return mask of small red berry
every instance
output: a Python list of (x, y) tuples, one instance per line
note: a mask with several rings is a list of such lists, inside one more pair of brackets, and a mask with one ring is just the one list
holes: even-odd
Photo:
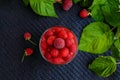
[(52, 45), (56, 37), (54, 36), (50, 36), (49, 38), (48, 36), (47, 43), (50, 45)]
[(46, 59), (48, 60), (52, 58), (53, 57), (49, 54), (51, 53), (46, 53), (45, 56)]
[(66, 47), (70, 47), (74, 42), (74, 40), (75, 39), (67, 38), (65, 42), (66, 43)]
[(53, 57), (57, 57), (59, 53), (59, 50), (54, 48), (53, 48), (51, 52), (51, 56)]
[(63, 30), (59, 32), (61, 33), (58, 34), (58, 37), (65, 39), (68, 37), (66, 31)]
[(58, 49), (62, 49), (65, 45), (65, 43), (64, 39), (60, 38), (56, 38), (58, 39), (55, 39), (54, 43), (54, 47)]
[(31, 33), (27, 32), (25, 32), (24, 35), (24, 39), (26, 40), (30, 40), (31, 38)]
[(85, 18), (89, 16), (89, 12), (85, 9), (81, 10), (79, 15), (81, 18)]
[(31, 48), (26, 48), (25, 51), (26, 56), (32, 55), (33, 53), (33, 49)]
[(73, 4), (72, 0), (63, 0), (63, 10), (68, 11), (73, 5)]
[(50, 30), (45, 33), (46, 38), (53, 35), (53, 32)]
[(74, 38), (74, 36), (72, 32), (69, 31), (67, 32), (68, 38)]
[(60, 50), (60, 54), (62, 57), (66, 57), (69, 53), (69, 49), (68, 48), (64, 48)]
[(58, 57), (59, 58), (54, 58), (53, 61), (54, 64), (60, 64), (64, 63), (64, 60), (63, 59)]
[(74, 53), (77, 51), (77, 46), (74, 44), (70, 46), (70, 51)]

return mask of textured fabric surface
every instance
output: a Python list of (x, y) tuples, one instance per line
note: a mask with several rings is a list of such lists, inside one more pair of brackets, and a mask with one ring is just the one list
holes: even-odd
[[(39, 39), (44, 31), (49, 28), (55, 25), (61, 25), (65, 26), (74, 32), (79, 40), (80, 35), (84, 27), (94, 21), (90, 18), (88, 18), (82, 19), (78, 17), (78, 14), (81, 9), (77, 4), (73, 7), (67, 12), (66, 12), (62, 10), (60, 5), (56, 4), (55, 3), (55, 8), (57, 13), (59, 16), (59, 18), (41, 17), (37, 15), (32, 11), (30, 7), (25, 7), (21, 0), (0, 0), (0, 80), (120, 80), (120, 67), (118, 64), (117, 70), (114, 74), (107, 78), (103, 78), (99, 77), (88, 69), (88, 64), (92, 62), (93, 59), (98, 56), (89, 54), (84, 52), (78, 51), (78, 53), (72, 62), (66, 65), (63, 65), (59, 66), (50, 64), (43, 59), (39, 51), (39, 47), (36, 47), (32, 45), (28, 42), (23, 39), (23, 36), (24, 32), (28, 31), (32, 33), (32, 40), (38, 44), (39, 44)], [(31, 47), (34, 49), (34, 53), (31, 57), (26, 57), (23, 63), (21, 63), (21, 59), (23, 54), (24, 54), (24, 49), (27, 47)], [(104, 54), (109, 56), (110, 52), (109, 52), (108, 52)]]

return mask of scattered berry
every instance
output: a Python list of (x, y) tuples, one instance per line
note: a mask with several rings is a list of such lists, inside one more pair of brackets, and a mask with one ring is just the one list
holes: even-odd
[(72, 0), (63, 0), (63, 4), (62, 7), (63, 5), (63, 10), (68, 11), (73, 5), (73, 4)]
[(58, 37), (65, 39), (68, 37), (66, 32), (63, 30), (58, 34)]
[(58, 49), (53, 48), (51, 52), (51, 56), (53, 57), (57, 57), (59, 53)]
[(89, 12), (85, 9), (81, 10), (79, 15), (81, 18), (85, 18), (89, 16)]
[(31, 48), (27, 48), (26, 47), (25, 52), (22, 58), (22, 63), (24, 60), (25, 56), (29, 56), (33, 54), (33, 49)]
[(26, 48), (25, 52), (26, 56), (32, 55), (33, 53), (33, 49), (31, 48)]
[(26, 40), (30, 40), (31, 38), (31, 33), (27, 32), (25, 32), (24, 35), (24, 39)]
[(60, 38), (56, 38), (54, 42), (54, 47), (58, 49), (62, 49), (65, 45), (65, 43), (64, 39)]
[(54, 36), (50, 36), (49, 38), (48, 36), (47, 43), (50, 45), (52, 45), (56, 37)]
[(64, 48), (60, 50), (60, 55), (63, 57), (67, 57), (67, 56), (69, 53), (69, 49), (68, 48)]

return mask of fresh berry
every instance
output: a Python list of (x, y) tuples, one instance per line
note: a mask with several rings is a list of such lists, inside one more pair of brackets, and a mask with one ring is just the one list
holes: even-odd
[(74, 38), (74, 36), (72, 32), (69, 31), (67, 32), (68, 38)]
[(22, 63), (24, 60), (25, 56), (29, 56), (33, 54), (33, 49), (31, 48), (27, 48), (26, 47), (25, 52), (22, 58)]
[(74, 43), (74, 40), (70, 38), (67, 38), (65, 42), (66, 46), (69, 47)]
[(63, 30), (59, 32), (61, 33), (58, 34), (58, 37), (65, 39), (68, 37), (66, 32)]
[(50, 45), (52, 45), (56, 37), (54, 36), (50, 36), (49, 38), (48, 36), (47, 43)]
[(50, 30), (45, 33), (46, 38), (53, 35), (53, 32)]
[(64, 48), (60, 50), (60, 54), (62, 57), (66, 57), (69, 53), (69, 49), (68, 48)]
[(70, 50), (71, 52), (76, 53), (77, 49), (77, 46), (74, 44), (70, 46)]
[(62, 7), (63, 5), (63, 10), (68, 11), (73, 5), (73, 4), (72, 0), (63, 0), (63, 4)]
[(71, 55), (69, 54), (70, 55), (66, 55), (68, 56), (64, 58), (65, 61), (69, 61), (71, 59)]
[(63, 59), (58, 57), (59, 58), (54, 58), (53, 60), (54, 64), (60, 64), (64, 63), (64, 60)]
[(47, 44), (45, 40), (43, 41), (41, 41), (41, 47), (42, 49), (46, 49), (47, 48)]
[(60, 38), (56, 38), (54, 42), (54, 47), (58, 49), (62, 49), (65, 45), (65, 43), (64, 39)]
[(54, 48), (53, 48), (51, 52), (51, 56), (53, 57), (57, 57), (59, 53), (59, 50)]
[(25, 52), (26, 56), (28, 56), (33, 54), (33, 49), (30, 48), (26, 48)]
[(26, 40), (30, 40), (31, 38), (31, 33), (27, 32), (25, 32), (24, 35), (24, 39)]
[(45, 53), (45, 58), (48, 60), (52, 58), (53, 57), (49, 54), (51, 53), (47, 53), (46, 55)]
[(81, 10), (79, 15), (81, 18), (85, 18), (89, 16), (89, 12), (85, 9)]

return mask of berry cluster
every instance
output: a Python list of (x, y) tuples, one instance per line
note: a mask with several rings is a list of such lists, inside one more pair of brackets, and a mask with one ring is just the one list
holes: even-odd
[(41, 38), (40, 40), (40, 44), (39, 47), (40, 45), (40, 50), (43, 57), (49, 62), (53, 64), (65, 64), (71, 61), (75, 55), (77, 51), (77, 47), (78, 45), (76, 37), (73, 33), (74, 32), (72, 32), (68, 29), (61, 26), (56, 26), (58, 27), (53, 27), (44, 32), (44, 33)]

